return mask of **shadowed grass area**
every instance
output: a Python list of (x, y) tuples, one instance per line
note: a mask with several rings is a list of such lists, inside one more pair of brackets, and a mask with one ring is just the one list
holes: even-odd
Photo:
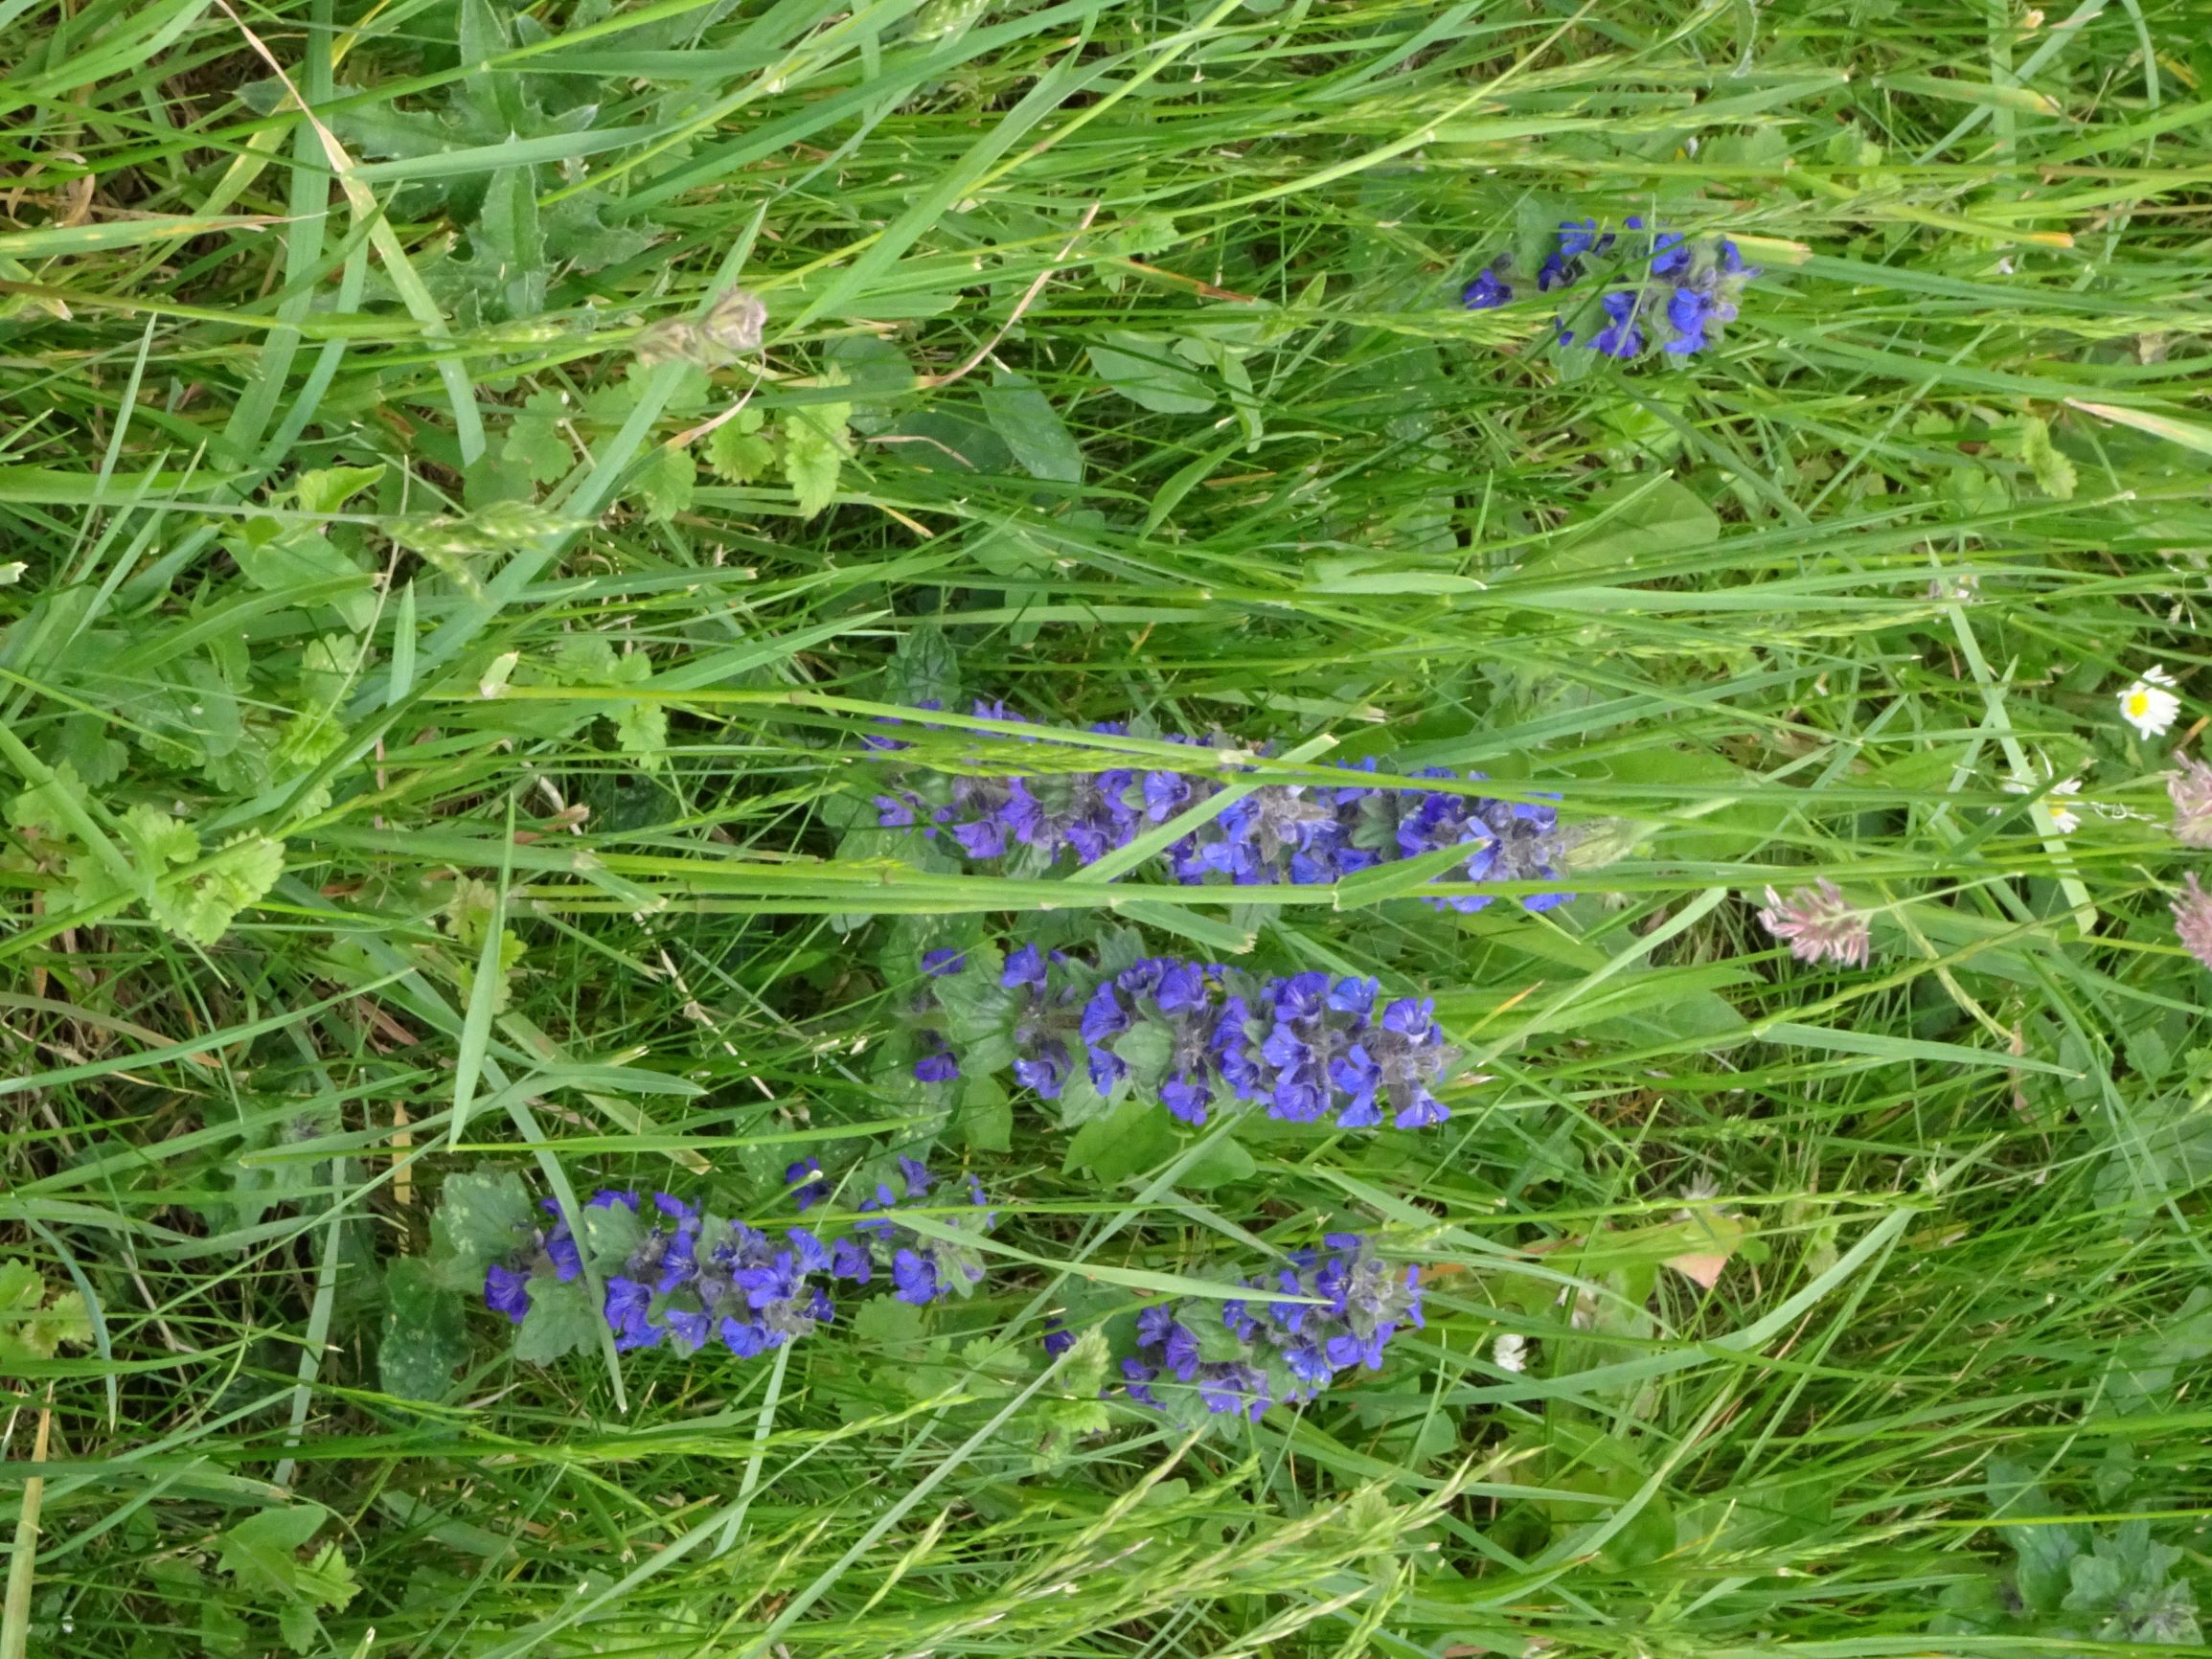
[[(2199, 0), (2092, 0), (2068, 10), (1870, 0), (1651, 5), (759, 3), (0, 4), (0, 1512), (17, 1515), (0, 1656), (1048, 1655), (1885, 1655), (2201, 1650), (2212, 1301), (2204, 979), (2168, 912), (2187, 870), (2164, 778), (2203, 724), (2212, 14)], [(1419, 1132), (1043, 1101), (976, 1057), (956, 1085), (914, 1079), (925, 949), (998, 943), (1364, 976), (1433, 1005), (1454, 1050), (1444, 1125)], [(922, 1307), (847, 1285), (826, 1329), (753, 1359), (514, 1328), (485, 1307), (455, 1177), (512, 1173), (574, 1217), (596, 1188), (668, 1192), (781, 1231), (790, 1164), (819, 1160), (835, 1190), (807, 1221), (845, 1232), (900, 1153), (945, 1181), (918, 1230), (959, 1224), (971, 1172), (995, 1212), (972, 1292)], [(1442, 908), (1390, 864), (1336, 884), (1177, 885), (1155, 856), (1104, 878), (879, 822), (884, 792), (1125, 767), (1327, 792), (1370, 761), (1378, 782), (1556, 807), (1570, 903), (1445, 870)], [(1119, 1388), (1137, 1312), (1350, 1230), (1419, 1270), (1426, 1321), (1308, 1402), (1243, 1416), (1145, 1409)], [(1646, 280), (1630, 215), (1760, 267), (1704, 351), (1587, 351), (1599, 291)], [(1758, 913), (1826, 877), (1868, 926), (1866, 966), (1794, 961)], [(1536, 284), (1562, 220), (1621, 231), (1566, 290)], [(2171, 730), (2132, 730), (2117, 694), (2157, 664), (2178, 682)], [(1515, 289), (1494, 309), (1460, 303), (1486, 268)], [(1096, 1340), (1048, 1356), (1048, 1316)]]

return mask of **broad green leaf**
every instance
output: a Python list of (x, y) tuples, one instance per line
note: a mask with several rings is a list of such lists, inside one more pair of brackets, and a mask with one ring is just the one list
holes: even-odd
[(2105, 1409), (2113, 1415), (2128, 1415), (2163, 1410), (2174, 1404), (2176, 1384), (2182, 1368), (2212, 1358), (2212, 1289), (2201, 1284), (2193, 1288), (2178, 1309), (2153, 1327), (2128, 1336), (2112, 1348)]
[(503, 465), (536, 485), (551, 484), (565, 476), (576, 464), (576, 454), (559, 422), (577, 412), (565, 394), (542, 389), (530, 395), (511, 423), (500, 451)]
[(960, 1104), (951, 1129), (969, 1149), (1002, 1154), (1010, 1149), (1014, 1115), (1006, 1090), (994, 1074), (964, 1075), (960, 1081)]
[(223, 545), (255, 588), (277, 594), (296, 594), (305, 589), (314, 591), (300, 602), (330, 606), (354, 632), (367, 628), (375, 619), (374, 577), (318, 530), (268, 520), (249, 520), (242, 533), (225, 537)]
[(1015, 1008), (1015, 995), (1000, 984), (1004, 966), (1003, 957), (994, 946), (984, 944), (968, 948), (965, 967), (959, 972), (932, 981), (934, 996), (946, 1016), (948, 1034), (956, 1048), (1008, 1029)]
[[(1087, 1063), (1079, 1057), (1062, 1084), (1060, 1095), (1055, 1102), (1061, 1129), (1077, 1129), (1101, 1119), (1112, 1109), (1112, 1102), (1098, 1090), (1092, 1079)], [(969, 1063), (976, 1070), (983, 1070), (981, 1058), (971, 1058)], [(1012, 1059), (1013, 1047), (1010, 1039), (1005, 1043), (1009, 1065)]]
[(2013, 451), (2029, 466), (2042, 493), (2058, 500), (2072, 500), (2078, 486), (2078, 475), (2071, 460), (2054, 446), (2047, 422), (2039, 417), (2027, 416), (2019, 421)]
[(6, 811), (7, 822), (18, 830), (33, 830), (62, 841), (72, 838), (75, 832), (72, 813), (66, 808), (72, 805), (81, 813), (86, 802), (86, 790), (74, 766), (66, 760), (52, 767), (48, 782), (18, 792), (9, 800)]
[[(666, 705), (650, 698), (626, 698), (614, 705), (611, 713), (621, 751), (638, 758), (650, 766), (659, 764), (667, 754), (669, 730)], [(652, 677), (650, 659), (643, 650), (633, 650), (617, 661), (611, 683), (643, 688), (650, 684)]]
[(1044, 394), (1023, 375), (1002, 368), (980, 393), (986, 415), (1020, 465), (1035, 478), (1081, 485), (1084, 469), (1082, 451)]
[(1063, 1171), (1087, 1170), (1102, 1186), (1112, 1187), (1172, 1156), (1176, 1144), (1166, 1111), (1154, 1102), (1131, 1098), (1109, 1114), (1087, 1122), (1071, 1141), (1063, 1160)]
[(1672, 477), (1657, 475), (1647, 479), (1630, 478), (1603, 490), (1590, 502), (1590, 522), (1533, 555), (1529, 562), (1532, 571), (1606, 573), (1626, 581), (1637, 580), (1639, 569), (1649, 569), (1680, 553), (1711, 545), (1721, 537), (1721, 523), (1711, 507)]
[(302, 1594), (302, 1566), (298, 1555), (330, 1517), (330, 1511), (315, 1503), (262, 1510), (220, 1534), (219, 1570), (232, 1574), (245, 1592), (295, 1600)]
[(1194, 1191), (1206, 1191), (1250, 1178), (1256, 1171), (1257, 1167), (1251, 1155), (1232, 1137), (1224, 1137), (1206, 1146), (1176, 1178), (1176, 1186)]
[(181, 936), (201, 944), (214, 944), (227, 933), (239, 912), (264, 898), (285, 872), (285, 843), (250, 832), (231, 839), (205, 868), (191, 875), (157, 882), (154, 919)]
[(93, 1332), (87, 1309), (80, 1294), (73, 1289), (48, 1301), (48, 1288), (40, 1273), (28, 1263), (11, 1259), (0, 1261), (0, 1368), (11, 1361), (53, 1359), (60, 1344), (82, 1345), (92, 1341)]
[(316, 515), (335, 514), (355, 495), (380, 482), (387, 468), (381, 464), (366, 467), (342, 466), (310, 470), (301, 474), (292, 490), (293, 498), (302, 511)]
[(2037, 1614), (2057, 1613), (2071, 1588), (2070, 1564), (2087, 1544), (2085, 1528), (2059, 1518), (2060, 1512), (2035, 1480), (2031, 1466), (2011, 1458), (1996, 1457), (1990, 1463), (1986, 1489), (2000, 1538), (2015, 1551), (2017, 1582), (2022, 1601)]
[(1156, 1020), (1140, 1019), (1112, 1041), (1113, 1053), (1129, 1065), (1133, 1086), (1142, 1093), (1156, 1091), (1174, 1056), (1174, 1038), (1167, 1027)]
[(299, 1586), (309, 1604), (340, 1611), (352, 1601), (358, 1588), (354, 1574), (337, 1542), (326, 1542), (299, 1572)]
[(957, 702), (961, 682), (958, 655), (942, 627), (926, 621), (906, 627), (892, 654), (887, 688), (887, 699), (912, 708), (932, 702), (949, 708)]
[(438, 1401), (451, 1394), (454, 1371), (469, 1357), (463, 1299), (456, 1290), (440, 1282), (430, 1262), (404, 1257), (392, 1261), (385, 1274), (386, 1308), (377, 1353), (380, 1381), (385, 1392), (405, 1398)]
[(764, 418), (756, 406), (748, 404), (707, 436), (705, 458), (712, 472), (730, 484), (747, 485), (765, 475), (775, 464), (775, 447), (761, 432)]
[(855, 1340), (863, 1346), (897, 1353), (913, 1352), (921, 1348), (924, 1318), (921, 1309), (888, 1295), (873, 1297), (859, 1305), (853, 1317), (852, 1330)]
[(1086, 349), (1094, 370), (1115, 392), (1147, 409), (1162, 414), (1198, 414), (1211, 410), (1217, 399), (1203, 379), (1173, 356), (1170, 342), (1126, 333), (1108, 332), (1103, 337), (1108, 344), (1093, 344)]
[(463, 1291), (481, 1291), (486, 1265), (515, 1251), (534, 1224), (535, 1213), (529, 1193), (519, 1176), (512, 1171), (463, 1171), (446, 1176), (432, 1226), (435, 1263), (441, 1283)]
[(601, 1320), (581, 1280), (563, 1282), (548, 1277), (532, 1278), (528, 1286), (529, 1309), (517, 1331), (513, 1350), (516, 1359), (543, 1366), (573, 1352), (597, 1346)]
[(617, 1269), (635, 1252), (647, 1235), (646, 1221), (626, 1204), (612, 1203), (604, 1205), (586, 1205), (580, 1216), (583, 1250), (595, 1270), (604, 1275)]
[(307, 1602), (295, 1600), (285, 1602), (278, 1611), (279, 1631), (286, 1645), (294, 1654), (307, 1655), (314, 1648), (323, 1635), (321, 1625), (312, 1605)]
[(628, 492), (643, 505), (650, 518), (663, 523), (689, 510), (693, 502), (696, 468), (690, 451), (668, 444), (656, 447), (629, 480)]
[(471, 232), (477, 263), (489, 266), (501, 300), (499, 314), (513, 319), (536, 316), (544, 309), (547, 277), (544, 239), (538, 217), (536, 187), (532, 167), (502, 169), (492, 174), (486, 191), (482, 213)]
[(779, 423), (785, 476), (796, 494), (802, 518), (815, 517), (834, 498), (840, 470), (852, 445), (847, 430), (851, 414), (850, 402), (825, 402), (796, 406)]

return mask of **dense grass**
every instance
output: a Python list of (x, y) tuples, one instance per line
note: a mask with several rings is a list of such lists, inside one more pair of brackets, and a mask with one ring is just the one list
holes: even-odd
[[(2201, 722), (2212, 272), (2212, 11), (2195, 0), (1645, 4), (95, 4), (0, 7), (7, 113), (0, 283), (0, 1043), (7, 1132), (0, 1252), (88, 1305), (80, 1342), (10, 1316), (0, 1511), (20, 1513), (0, 1655), (526, 1655), (2055, 1653), (2198, 1639), (2175, 1588), (2208, 1572), (2206, 982), (2167, 914), (2185, 869), (2160, 775)], [(927, 696), (1002, 698), (1029, 719), (1267, 740), (1303, 758), (1481, 770), (1582, 827), (1571, 905), (1451, 916), (1407, 897), (1000, 872), (870, 828), (891, 758), (859, 740)], [(1068, 945), (1135, 924), (1153, 947), (1364, 974), (1428, 993), (1467, 1060), (1439, 1130), (1362, 1136), (1238, 1119), (1101, 1175), (1039, 1102), (921, 1090), (897, 1057), (919, 946), (991, 938)], [(1002, 1211), (986, 1285), (914, 1321), (880, 1303), (768, 1359), (585, 1351), (532, 1366), (482, 1307), (422, 1337), (450, 1375), (401, 1398), (390, 1354), (448, 1176), (514, 1170), (542, 1191), (659, 1184), (778, 1216), (785, 1163), (898, 1149), (980, 1174)], [(1044, 1314), (1119, 1320), (1176, 1274), (1235, 1273), (1349, 1224), (1423, 1265), (1429, 1322), (1309, 1407), (1190, 1436), (1042, 1358)], [(1714, 350), (1627, 365), (1556, 345), (1547, 301), (1467, 312), (1460, 285), (1563, 217), (1636, 215), (1738, 241), (1765, 270)], [(1764, 891), (1825, 875), (1874, 916), (1867, 968), (1794, 963), (1755, 920)], [(954, 712), (895, 760), (957, 772), (1038, 766), (1037, 745)], [(2114, 693), (2154, 662), (2180, 678), (2183, 716), (2161, 741), (2129, 731)], [(761, 351), (697, 339), (733, 285), (767, 307)], [(2142, 1580), (2097, 1600), (2091, 1541)], [(2045, 785), (2079, 776), (2078, 829), (2062, 834)], [(242, 1546), (308, 1504), (320, 1530)]]

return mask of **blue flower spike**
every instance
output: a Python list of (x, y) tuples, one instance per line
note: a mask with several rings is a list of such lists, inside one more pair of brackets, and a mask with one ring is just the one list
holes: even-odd
[[(1597, 303), (1606, 322), (1594, 331), (1574, 330), (1555, 319), (1560, 344), (1580, 346), (1624, 362), (1641, 357), (1655, 335), (1665, 354), (1686, 358), (1718, 343), (1713, 330), (1735, 319), (1745, 286), (1762, 273), (1745, 261), (1735, 242), (1724, 237), (1697, 239), (1647, 224), (1641, 216), (1630, 216), (1622, 222), (1632, 241), (1649, 245), (1642, 275), (1617, 261), (1607, 270)], [(1561, 222), (1556, 247), (1539, 268), (1537, 289), (1547, 294), (1572, 286), (1615, 247), (1619, 238), (1591, 218)], [(1481, 271), (1463, 292), (1462, 302), (1470, 309), (1485, 309), (1510, 303), (1514, 296), (1492, 265)]]
[[(1252, 788), (1199, 829), (1161, 852), (1173, 878), (1186, 885), (1324, 885), (1392, 860), (1463, 844), (1468, 863), (1437, 879), (1557, 882), (1575, 835), (1545, 802), (1511, 802), (1443, 787), (1397, 787), (1360, 780), (1377, 765), (1370, 760), (1350, 767), (1343, 783), (1269, 783)], [(884, 826), (946, 817), (955, 844), (972, 860), (1013, 860), (1024, 874), (1042, 872), (1065, 860), (1087, 866), (1241, 779), (1222, 755), (1245, 752), (1225, 733), (1202, 739), (1174, 737), (1165, 740), (1198, 751), (1217, 772), (1121, 767), (993, 778), (934, 776), (878, 803)], [(1599, 342), (1611, 354), (1630, 354), (1642, 349), (1644, 325), (1658, 314), (1630, 293), (1605, 300), (1612, 325)], [(1040, 987), (1044, 956), (1033, 945), (1013, 954), (1005, 965), (1004, 988)], [(923, 959), (924, 979), (958, 973), (965, 965), (962, 952), (939, 947)], [(1413, 775), (1428, 784), (1457, 785), (1483, 780), (1431, 767)], [(1484, 907), (1490, 896), (1432, 900), (1461, 912)], [(1042, 1060), (1044, 1087), (1053, 1086), (1052, 1065)]]
[[(1150, 1091), (1182, 1123), (1201, 1127), (1218, 1109), (1258, 1106), (1277, 1122), (1332, 1123), (1339, 1129), (1428, 1128), (1451, 1116), (1434, 1091), (1460, 1057), (1438, 1026), (1431, 999), (1385, 996), (1375, 979), (1312, 971), (1265, 979), (1217, 964), (1165, 957), (1142, 958), (1114, 972), (1057, 952), (1046, 954), (1025, 947), (1010, 956), (1001, 982), (1019, 996), (1011, 1011), (1011, 1067), (1017, 1080), (1047, 1100), (1059, 1099), (1071, 1077), (1084, 1074), (1096, 1092), (1110, 1099), (1130, 1088)], [(887, 1188), (876, 1207), (894, 1203)]]
[[(1190, 1298), (1146, 1307), (1137, 1318), (1135, 1354), (1122, 1361), (1125, 1393), (1135, 1404), (1165, 1411), (1192, 1398), (1210, 1417), (1239, 1416), (1255, 1421), (1273, 1405), (1310, 1401), (1347, 1369), (1380, 1370), (1388, 1343), (1403, 1329), (1424, 1324), (1418, 1268), (1393, 1262), (1360, 1234), (1331, 1233), (1322, 1248), (1294, 1251), (1269, 1279), (1241, 1281), (1241, 1288), (1268, 1294), (1212, 1303)], [(1210, 1328), (1218, 1331), (1211, 1344), (1200, 1332)]]

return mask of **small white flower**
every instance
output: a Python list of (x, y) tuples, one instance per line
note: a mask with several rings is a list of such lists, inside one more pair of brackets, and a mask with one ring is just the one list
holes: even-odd
[(2121, 717), (2145, 739), (2162, 736), (2172, 727), (2179, 712), (2180, 702), (2173, 688), (2178, 682), (2160, 666), (2154, 666), (2118, 696)]
[[(2070, 798), (2078, 797), (2083, 783), (2078, 777), (2049, 784), (2043, 802), (2059, 833), (2069, 834), (2079, 828), (2081, 820), (2072, 807)], [(2032, 793), (2043, 786), (2043, 780), (2037, 779), (2032, 773), (2015, 772), (2001, 785), (2005, 792), (2016, 795)], [(2045, 779), (2050, 778), (2049, 763), (2045, 761)]]
[(1499, 1335), (1494, 1344), (1493, 1362), (1500, 1370), (1516, 1374), (1524, 1373), (1526, 1366), (1526, 1340), (1521, 1334), (1508, 1332)]
[(2077, 796), (2081, 787), (2081, 779), (2070, 779), (2055, 783), (2046, 796), (2044, 803), (2056, 828), (2063, 834), (2070, 834), (2079, 827), (2080, 819), (2070, 807), (2057, 798)]

